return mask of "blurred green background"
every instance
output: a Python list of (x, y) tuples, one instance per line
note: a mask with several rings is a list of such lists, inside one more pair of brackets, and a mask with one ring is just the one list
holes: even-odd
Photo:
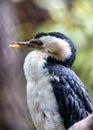
[(24, 59), (27, 54), (30, 50), (20, 49), (13, 49), (9, 47), (9, 41), (14, 41), (12, 40), (19, 41), (27, 40), (29, 39), (38, 32), (61, 32), (69, 37), (74, 43), (77, 48), (77, 55), (76, 60), (73, 66), (74, 70), (87, 87), (88, 90), (91, 97), (92, 103), (93, 101), (93, 1), (91, 0), (0, 0), (0, 130), (35, 130), (34, 126), (31, 120), (27, 106), (26, 99), (26, 83), (23, 72), (23, 67)]

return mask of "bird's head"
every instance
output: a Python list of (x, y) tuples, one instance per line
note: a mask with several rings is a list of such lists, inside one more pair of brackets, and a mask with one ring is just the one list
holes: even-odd
[(22, 48), (27, 47), (32, 49), (33, 50), (38, 49), (36, 50), (41, 50), (41, 51), (46, 53), (48, 57), (47, 60), (52, 63), (53, 62), (57, 63), (55, 62), (57, 62), (61, 64), (64, 64), (66, 66), (72, 66), (73, 63), (75, 59), (76, 54), (76, 50), (74, 45), (72, 41), (66, 36), (63, 34), (56, 32), (52, 32), (48, 33), (40, 33), (36, 34), (33, 38), (28, 41), (22, 42), (12, 42), (11, 47), (18, 48)]

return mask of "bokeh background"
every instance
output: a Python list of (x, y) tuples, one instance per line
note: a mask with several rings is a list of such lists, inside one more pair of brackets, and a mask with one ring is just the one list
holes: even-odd
[(35, 130), (35, 128), (33, 124), (27, 107), (26, 96), (26, 81), (24, 77), (23, 71), (23, 67), (24, 59), (27, 54), (30, 50), (26, 49), (14, 49), (9, 47), (9, 41), (21, 41), (30, 39), (33, 35), (39, 32), (44, 31), (42, 32), (56, 31), (61, 32), (65, 34), (72, 39), (72, 40), (75, 44), (77, 48), (77, 55), (76, 60), (73, 66), (73, 68), (77, 74), (85, 84), (86, 85), (91, 97), (92, 103), (93, 101), (93, 1), (91, 0), (0, 0), (0, 130)]

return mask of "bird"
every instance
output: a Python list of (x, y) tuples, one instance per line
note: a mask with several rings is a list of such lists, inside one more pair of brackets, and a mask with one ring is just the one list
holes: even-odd
[(65, 35), (61, 33), (57, 32), (40, 32), (33, 36), (30, 40), (21, 42), (14, 42), (16, 41), (11, 42), (10, 46), (14, 48), (30, 48), (31, 52), (26, 56), (23, 67), (24, 71), (24, 74), (26, 78), (27, 84), (26, 91), (27, 89), (27, 102), (29, 111), (31, 115), (33, 121), (37, 129), (38, 130), (66, 130), (68, 129), (77, 122), (83, 119), (93, 112), (93, 106), (90, 99), (88, 92), (85, 85), (84, 84), (79, 78), (74, 71), (73, 72), (72, 66), (76, 58), (76, 48), (73, 42)]

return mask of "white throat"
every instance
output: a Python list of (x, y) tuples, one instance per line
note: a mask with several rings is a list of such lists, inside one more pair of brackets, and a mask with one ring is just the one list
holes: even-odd
[[(38, 80), (43, 77), (43, 73), (44, 74), (46, 70), (44, 69), (43, 68), (46, 61), (47, 60), (43, 59), (47, 57), (47, 54), (43, 52), (36, 50), (31, 52), (30, 52), (25, 59), (24, 66), (24, 70), (25, 76), (27, 81), (32, 80)], [(47, 75), (47, 72), (46, 73)]]

